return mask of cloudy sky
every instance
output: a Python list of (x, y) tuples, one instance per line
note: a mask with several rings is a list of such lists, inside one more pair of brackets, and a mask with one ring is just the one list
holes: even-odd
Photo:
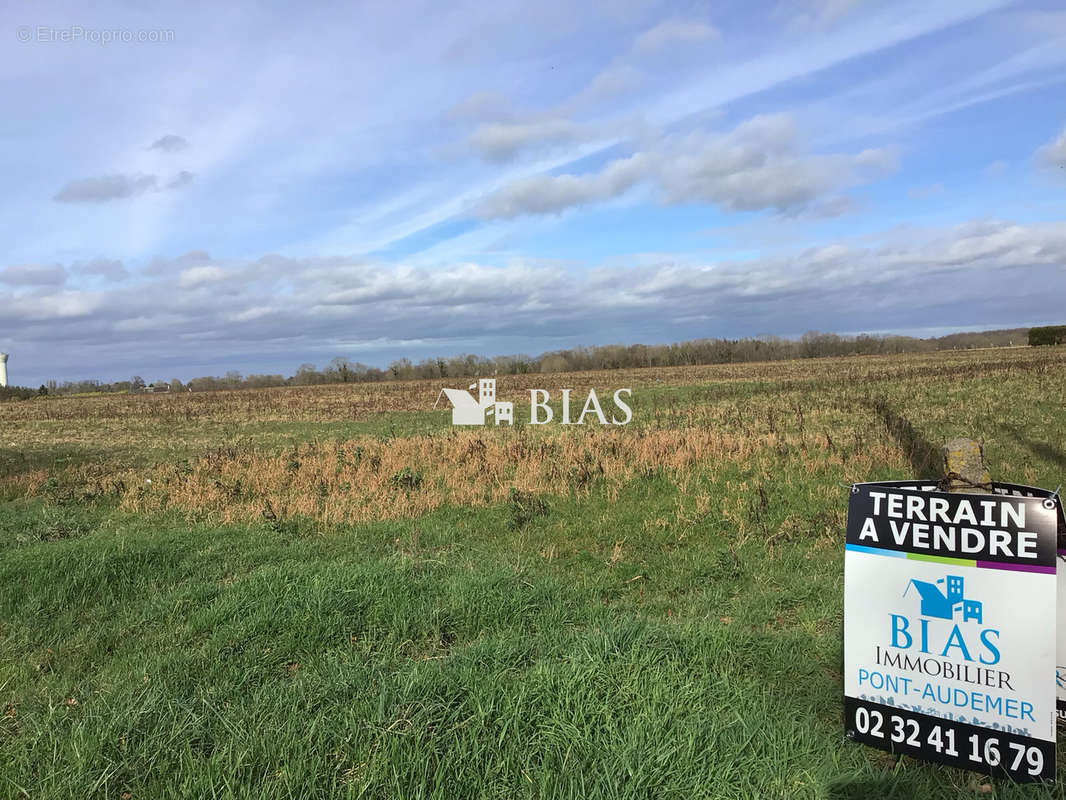
[(930, 333), (1066, 321), (1066, 11), (1061, 2), (1015, 3), (998, 0), (771, 0), (767, 2), (397, 2), (210, 4), (4, 4), (0, 12), (0, 78), (6, 107), (0, 121), (0, 350), (9, 351), (12, 383), (35, 385), (47, 379), (184, 378), (227, 371), (292, 373), (299, 364), (343, 356), (380, 366), (399, 356), (530, 353), (583, 344), (665, 342), (704, 336), (799, 335), (805, 331)]

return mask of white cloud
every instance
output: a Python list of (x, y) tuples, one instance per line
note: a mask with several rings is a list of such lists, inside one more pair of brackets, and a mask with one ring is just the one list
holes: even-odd
[(263, 306), (255, 306), (230, 314), (229, 319), (234, 322), (246, 322), (259, 319), (277, 313), (277, 309), (272, 306), (267, 305)]
[(459, 120), (480, 120), (492, 117), (499, 117), (506, 113), (509, 107), (509, 102), (501, 93), (493, 91), (478, 91), (451, 107), (446, 114), (449, 118)]
[(469, 137), (469, 142), (484, 159), (494, 162), (504, 162), (512, 159), (521, 151), (576, 141), (582, 134), (582, 127), (568, 119), (545, 119), (514, 122), (502, 122), (486, 123), (477, 127)]
[(167, 183), (165, 187), (167, 189), (175, 189), (186, 185), (193, 180), (194, 176), (190, 171), (182, 170)]
[(102, 307), (107, 299), (101, 294), (76, 291), (64, 291), (57, 293), (25, 296), (19, 299), (17, 308), (13, 316), (20, 320), (35, 322), (59, 322), (87, 317)]
[(601, 171), (579, 175), (535, 176), (515, 181), (486, 196), (476, 210), (484, 218), (509, 218), (527, 214), (552, 213), (620, 196), (639, 182), (649, 180), (657, 187), (664, 203), (710, 203), (731, 211), (773, 210), (779, 213), (840, 213), (847, 205), (843, 189), (867, 182), (896, 167), (896, 156), (889, 149), (868, 149), (855, 154), (815, 154), (803, 152), (794, 121), (787, 114), (754, 116), (725, 134), (694, 133), (657, 142), (656, 149), (609, 162)]
[(10, 286), (55, 286), (65, 284), (67, 277), (66, 270), (59, 264), (43, 265), (29, 264), (25, 265), (12, 266), (0, 270), (0, 283), (6, 284)]
[(73, 180), (64, 185), (54, 197), (55, 201), (65, 203), (102, 203), (136, 196), (157, 188), (157, 177), (153, 175), (132, 175), (117, 174), (105, 176)]
[(639, 153), (629, 157), (610, 162), (599, 172), (582, 175), (538, 175), (514, 181), (489, 195), (477, 206), (476, 213), (485, 218), (509, 218), (527, 214), (557, 213), (566, 209), (617, 197), (648, 176), (655, 166), (656, 158), (650, 154)]
[[(585, 139), (553, 145), (540, 172), (576, 171), (572, 165), (596, 151), (615, 144), (619, 137), (636, 140), (640, 135), (618, 121), (639, 118), (651, 126), (664, 129), (697, 113), (707, 114), (743, 97), (758, 105), (763, 92), (776, 86), (787, 97), (794, 85), (820, 92), (823, 78), (888, 47), (924, 37), (931, 32), (978, 17), (1003, 4), (1005, 0), (977, 0), (932, 4), (909, 0), (902, 6), (877, 6), (868, 16), (852, 15), (841, 25), (816, 31), (804, 39), (782, 35), (772, 21), (755, 16), (735, 32), (731, 23), (728, 46), (714, 44), (715, 63), (696, 63), (695, 59), (667, 76), (641, 72), (641, 88), (616, 102), (595, 105), (596, 119), (591, 116), (594, 99), (581, 93), (566, 97), (567, 88), (589, 84), (599, 62), (610, 70), (633, 41), (603, 41), (600, 49), (577, 44), (517, 52), (497, 41), (490, 46), (502, 60), (466, 71), (448, 85), (422, 91), (440, 93), (446, 110), (476, 89), (486, 92), (485, 104), (471, 103), (473, 115), (485, 121), (516, 122), (509, 107), (510, 100), (558, 117), (564, 113), (602, 133), (604, 139)], [(528, 163), (518, 160), (488, 174), (477, 164), (469, 165), (453, 157), (444, 171), (429, 165), (412, 187), (397, 179), (394, 190), (315, 220), (337, 220), (329, 230), (314, 230), (288, 246), (295, 251), (304, 247), (320, 252), (365, 252), (393, 245), (419, 231), (439, 231), (441, 223), (460, 218), (482, 197), (515, 180), (529, 176)], [(409, 205), (400, 224), (379, 224), (378, 209), (402, 200)], [(847, 205), (844, 199), (816, 202), (817, 206), (839, 209)], [(391, 117), (380, 128), (392, 133), (394, 122)], [(706, 51), (703, 46), (685, 48), (690, 55)], [(477, 75), (473, 86), (463, 83), (466, 75)], [(425, 100), (424, 106), (434, 108), (435, 98)], [(422, 125), (430, 134), (436, 126)], [(467, 131), (459, 139), (466, 146)]]
[(65, 184), (53, 198), (58, 203), (101, 203), (134, 197), (150, 192), (177, 189), (189, 183), (194, 177), (192, 173), (183, 170), (161, 187), (157, 176), (153, 174), (118, 174), (74, 180)]
[(659, 51), (669, 47), (698, 43), (705, 43), (717, 39), (720, 35), (716, 28), (704, 22), (696, 20), (683, 21), (670, 19), (661, 22), (640, 34), (633, 42), (633, 51), (639, 53), (646, 53)]
[(609, 67), (597, 74), (588, 85), (579, 95), (578, 102), (595, 103), (621, 95), (632, 90), (640, 85), (643, 80), (642, 73), (634, 67), (622, 64)]
[(1064, 128), (1057, 138), (1040, 148), (1037, 155), (1044, 164), (1051, 167), (1066, 168), (1066, 128)]
[(166, 152), (175, 152), (183, 150), (188, 147), (188, 141), (182, 137), (174, 134), (168, 134), (156, 140), (148, 149), (160, 150)]
[(98, 258), (87, 262), (80, 262), (73, 265), (72, 270), (78, 274), (104, 278), (111, 281), (121, 281), (128, 277), (129, 273), (120, 260)]
[(188, 268), (182, 271), (179, 276), (178, 285), (182, 288), (195, 288), (209, 284), (216, 283), (222, 280), (226, 277), (226, 272), (217, 266), (209, 265)]
[[(421, 343), (413, 356), (451, 353), (460, 339), (465, 350), (489, 354), (520, 350), (538, 353), (548, 339), (561, 346), (617, 340), (618, 331), (631, 331), (628, 341), (658, 341), (710, 335), (747, 335), (760, 331), (883, 330), (936, 325), (1021, 324), (1058, 315), (1058, 294), (1048, 290), (1066, 262), (1066, 223), (1026, 224), (980, 221), (938, 230), (892, 230), (864, 240), (839, 241), (769, 257), (711, 261), (665, 255), (652, 264), (573, 271), (554, 263), (518, 262), (505, 266), (464, 263), (429, 270), (402, 264), (352, 263), (331, 270), (323, 259), (264, 259), (226, 264), (227, 292), (174, 293), (172, 272), (97, 292), (24, 290), (0, 298), (9, 313), (0, 318), (0, 340), (17, 339), (19, 351), (55, 361), (64, 353), (99, 365), (102, 378), (109, 363), (157, 364), (162, 353), (172, 364), (192, 357), (174, 342), (211, 340), (211, 358), (219, 371), (250, 368), (243, 359), (271, 352), (284, 363), (302, 348), (335, 355), (349, 351), (346, 343), (397, 340)], [(218, 278), (223, 268), (213, 265), (185, 270), (195, 276)]]

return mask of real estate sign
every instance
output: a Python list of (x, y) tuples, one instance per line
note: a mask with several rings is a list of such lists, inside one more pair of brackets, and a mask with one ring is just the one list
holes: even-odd
[(1022, 781), (1054, 779), (1056, 700), (1056, 537), (1059, 517), (1058, 500), (998, 492), (991, 494), (942, 493), (932, 481), (855, 484), (850, 493), (845, 556), (844, 676), (845, 729), (849, 738), (878, 748)]

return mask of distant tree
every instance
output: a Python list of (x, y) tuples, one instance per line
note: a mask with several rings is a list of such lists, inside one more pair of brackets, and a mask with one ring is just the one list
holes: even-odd
[(175, 392), (184, 391), (185, 387), (181, 380), (174, 378), (170, 381), (170, 391)]
[(354, 371), (352, 362), (348, 359), (344, 357), (339, 356), (332, 359), (327, 368), (327, 373), (332, 373), (331, 380), (344, 383), (350, 382), (354, 377)]
[(0, 386), (0, 402), (17, 401), (27, 400), (33, 397), (37, 394), (32, 388), (16, 386)]
[(402, 358), (393, 362), (389, 366), (389, 370), (393, 379), (403, 379), (410, 378), (413, 373), (413, 366), (411, 361), (407, 358)]
[(1034, 327), (1029, 330), (1028, 341), (1031, 346), (1054, 345), (1066, 343), (1066, 326), (1047, 326), (1043, 327)]
[(43, 384), (38, 388), (38, 395), (44, 396), (49, 394), (48, 387)]
[(312, 385), (322, 382), (321, 376), (317, 371), (315, 365), (311, 363), (303, 363), (298, 368), (292, 382), (298, 385)]
[(204, 376), (191, 379), (188, 384), (191, 389), (198, 392), (203, 391), (207, 391), (220, 388), (217, 379), (209, 376)]
[(136, 392), (143, 391), (146, 386), (144, 379), (138, 375), (134, 375), (130, 380), (130, 392)]
[(243, 386), (249, 388), (267, 388), (285, 385), (285, 380), (283, 376), (279, 374), (268, 375), (264, 374), (248, 374), (243, 381)]
[(566, 358), (561, 354), (553, 354), (540, 358), (540, 371), (543, 373), (549, 373), (565, 371), (568, 366)]

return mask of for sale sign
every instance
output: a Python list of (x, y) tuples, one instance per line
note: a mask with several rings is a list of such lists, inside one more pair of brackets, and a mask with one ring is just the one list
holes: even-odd
[(1055, 778), (1056, 570), (1057, 503), (1034, 497), (938, 492), (930, 485), (896, 483), (854, 485), (850, 496), (845, 557), (845, 728), (849, 737), (874, 747), (1022, 781)]

